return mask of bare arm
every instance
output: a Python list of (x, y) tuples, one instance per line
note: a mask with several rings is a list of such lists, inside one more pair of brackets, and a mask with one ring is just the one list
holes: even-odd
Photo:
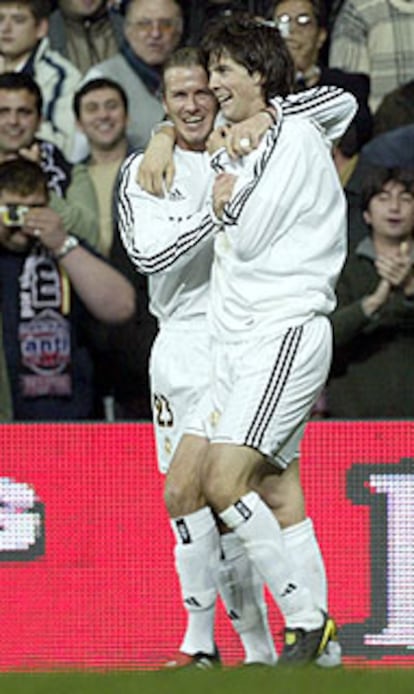
[[(93, 316), (102, 321), (113, 323), (123, 322), (132, 316), (135, 306), (135, 296), (133, 287), (117, 270), (82, 246), (77, 245), (57, 262), (64, 268), (75, 291)], [(54, 255), (58, 255), (68, 237), (60, 217), (53, 209), (46, 207), (31, 208), (27, 215), (23, 229), (27, 235), (36, 238)]]
[(132, 286), (124, 276), (107, 263), (97, 257), (81, 246), (77, 247), (62, 259), (60, 263), (67, 273), (75, 290), (92, 315), (102, 321), (110, 323), (121, 323), (132, 317), (135, 307), (135, 294)]

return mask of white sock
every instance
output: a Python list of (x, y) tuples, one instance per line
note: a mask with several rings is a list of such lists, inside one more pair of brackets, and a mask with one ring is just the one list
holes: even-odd
[(219, 536), (215, 520), (209, 508), (205, 507), (193, 513), (179, 518), (171, 519), (171, 525), (176, 538), (175, 555), (175, 565), (180, 581), (183, 603), (187, 613), (187, 625), (185, 634), (180, 647), (181, 651), (190, 655), (200, 652), (213, 654), (215, 649), (214, 640), (214, 626), (215, 606), (217, 595), (217, 575), (220, 556)]
[(327, 599), (327, 581), (325, 567), (317, 539), (315, 535), (312, 519), (308, 518), (301, 522), (285, 529), (282, 532), (286, 547), (290, 555), (302, 576), (305, 576), (315, 604), (322, 610), (328, 612)]
[(267, 606), (265, 601), (263, 580), (248, 557), (241, 541), (234, 532), (223, 534), (220, 539), (222, 552), (218, 576), (219, 591), (229, 617), (235, 630), (239, 634), (245, 653), (244, 663), (254, 663), (275, 664), (277, 660), (277, 655), (267, 620)]
[[(323, 611), (328, 612), (327, 587), (327, 580), (324, 562), (322, 556), (311, 519), (307, 518), (303, 521), (282, 531), (286, 546), (301, 574), (306, 576), (315, 604)], [(341, 665), (341, 646), (337, 640), (330, 640), (327, 645), (324, 652), (316, 659), (316, 664), (322, 667), (335, 667)]]
[(303, 582), (298, 571), (286, 551), (280, 526), (270, 510), (256, 492), (250, 492), (219, 514), (224, 523), (236, 532), (244, 545), (249, 557), (262, 576), (285, 619), (286, 626), (293, 629), (300, 627), (309, 630), (319, 628), (323, 622), (322, 612), (314, 605), (309, 588)]

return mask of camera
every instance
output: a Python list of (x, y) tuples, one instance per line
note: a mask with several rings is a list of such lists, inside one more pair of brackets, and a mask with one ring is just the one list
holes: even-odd
[(24, 223), (26, 215), (29, 210), (30, 209), (26, 206), (18, 204), (9, 204), (0, 206), (0, 218), (4, 226), (11, 227), (22, 227)]

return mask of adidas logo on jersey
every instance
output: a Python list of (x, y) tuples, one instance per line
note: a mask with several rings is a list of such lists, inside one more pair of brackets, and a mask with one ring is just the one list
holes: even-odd
[(296, 590), (297, 590), (297, 586), (294, 583), (290, 582), (285, 588), (285, 589), (281, 595), (281, 597), (285, 597)]
[(175, 188), (171, 190), (169, 195), (169, 199), (173, 201), (177, 201), (184, 200), (185, 198), (184, 194), (177, 188)]

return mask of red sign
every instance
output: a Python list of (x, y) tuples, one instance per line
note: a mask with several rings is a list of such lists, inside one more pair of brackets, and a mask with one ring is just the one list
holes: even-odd
[[(70, 668), (153, 668), (172, 655), (179, 644), (185, 620), (173, 564), (171, 533), (162, 500), (163, 481), (156, 469), (151, 425), (124, 424), (1, 425), (0, 432), (2, 459), (0, 470), (0, 565), (2, 592), (2, 647), (0, 651), (0, 670)], [(302, 471), (309, 513), (313, 519), (326, 562), (330, 588), (330, 609), (339, 624), (347, 664), (414, 666), (414, 423), (318, 423), (309, 424), (302, 451)], [(229, 664), (241, 659), (243, 653), (222, 608), (218, 608), (217, 641), (225, 661)], [(275, 608), (269, 608), (275, 635), (283, 626)]]

